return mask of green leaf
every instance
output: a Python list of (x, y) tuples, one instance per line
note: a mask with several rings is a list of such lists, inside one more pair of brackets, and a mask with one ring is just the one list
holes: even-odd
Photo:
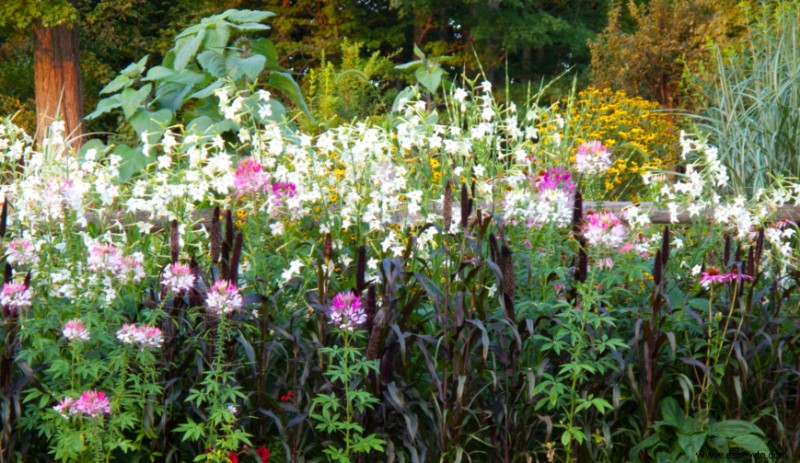
[(239, 23), (254, 22), (260, 22), (275, 15), (276, 14), (268, 11), (251, 10), (245, 9), (243, 10), (228, 10), (223, 14), (225, 18), (231, 21)]
[(120, 74), (125, 75), (133, 79), (141, 76), (144, 71), (149, 55), (146, 55), (136, 63), (132, 63), (121, 71)]
[(400, 70), (410, 69), (419, 66), (423, 65), (423, 62), (419, 60), (415, 60), (410, 62), (398, 65), (395, 66), (395, 69)]
[(702, 448), (706, 439), (707, 433), (703, 432), (689, 435), (685, 434), (678, 434), (678, 443), (686, 455), (690, 456), (690, 459), (695, 460), (697, 454)]
[(709, 433), (730, 439), (739, 436), (747, 434), (762, 436), (764, 435), (763, 431), (756, 425), (747, 421), (741, 420), (730, 419), (722, 421), (711, 423), (709, 427)]
[(221, 21), (212, 28), (210, 26), (206, 31), (206, 36), (203, 44), (206, 51), (210, 51), (221, 52), (228, 44), (230, 37), (230, 23), (225, 21)]
[(118, 108), (122, 105), (122, 101), (121, 96), (117, 94), (101, 100), (98, 102), (97, 106), (93, 112), (86, 116), (87, 119), (93, 119), (116, 108)]
[(151, 84), (147, 84), (137, 91), (131, 88), (127, 88), (121, 93), (122, 107), (125, 118), (130, 119), (148, 97), (152, 87)]
[(441, 78), (444, 72), (439, 66), (435, 66), (429, 70), (425, 67), (420, 67), (415, 71), (415, 75), (420, 84), (424, 87), (431, 93), (436, 93), (441, 82)]
[(114, 153), (120, 155), (123, 159), (120, 165), (119, 174), (119, 180), (123, 182), (128, 180), (145, 167), (152, 161), (149, 157), (144, 154), (141, 147), (135, 148), (125, 145), (121, 145), (114, 148)]
[(167, 109), (163, 109), (153, 112), (141, 109), (133, 115), (129, 122), (140, 137), (143, 133), (147, 132), (147, 139), (149, 144), (154, 144), (158, 142), (166, 129), (173, 121), (173, 113)]
[(155, 66), (149, 70), (146, 76), (143, 80), (146, 81), (154, 81), (164, 79), (169, 77), (174, 74), (173, 70), (163, 66)]
[(183, 70), (195, 56), (205, 36), (205, 30), (200, 30), (193, 38), (182, 38), (178, 40), (175, 47), (176, 51), (175, 60), (173, 67), (176, 70)]
[(734, 445), (752, 453), (762, 453), (769, 454), (770, 452), (768, 447), (761, 438), (751, 434), (746, 434), (735, 437), (731, 440)]
[(116, 77), (103, 88), (100, 92), (101, 96), (103, 94), (112, 93), (124, 87), (128, 87), (133, 80), (126, 75), (121, 74)]
[(225, 60), (222, 54), (213, 50), (207, 50), (197, 55), (197, 60), (203, 69), (208, 72), (213, 76), (219, 78), (225, 77)]
[(246, 23), (244, 24), (234, 24), (230, 26), (240, 31), (256, 31), (267, 30), (271, 28), (267, 25), (255, 23)]
[(264, 68), (266, 61), (266, 57), (257, 54), (244, 58), (236, 54), (226, 57), (225, 66), (228, 76), (234, 80), (239, 80), (245, 75), (251, 79), (256, 79), (260, 73)]
[(205, 81), (207, 77), (205, 74), (196, 72), (189, 69), (183, 69), (182, 71), (172, 74), (171, 76), (164, 79), (164, 82), (171, 83), (181, 84), (194, 86)]
[(271, 72), (267, 85), (272, 87), (280, 91), (291, 101), (300, 107), (306, 115), (313, 119), (303, 97), (299, 86), (298, 85), (289, 73), (277, 72)]
[(204, 88), (188, 96), (188, 98), (192, 99), (199, 98), (201, 99), (206, 98), (214, 94), (215, 91), (225, 85), (225, 82), (221, 80), (218, 80)]
[(277, 64), (279, 60), (279, 55), (273, 43), (269, 40), (265, 38), (260, 38), (253, 41), (250, 47), (252, 52), (265, 56), (269, 62)]

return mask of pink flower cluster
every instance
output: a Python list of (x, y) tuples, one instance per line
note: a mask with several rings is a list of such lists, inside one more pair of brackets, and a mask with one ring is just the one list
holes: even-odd
[(149, 325), (138, 326), (135, 324), (124, 324), (122, 328), (116, 332), (116, 336), (119, 341), (125, 344), (137, 344), (143, 349), (148, 347), (153, 348), (160, 348), (164, 342), (161, 330), (155, 326)]
[(175, 263), (170, 265), (166, 268), (162, 277), (162, 285), (176, 293), (187, 291), (193, 287), (196, 281), (196, 277), (191, 269), (188, 265)]
[(605, 211), (598, 213), (594, 213), (590, 211), (587, 214), (586, 220), (581, 229), (584, 236), (589, 245), (610, 248), (618, 248), (624, 243), (627, 233), (627, 229), (616, 216), (611, 212)]
[(90, 335), (89, 331), (83, 323), (81, 319), (72, 319), (67, 322), (62, 330), (62, 333), (65, 338), (71, 341), (90, 341)]
[(275, 207), (283, 207), (285, 199), (291, 198), (296, 195), (296, 184), (289, 182), (277, 182), (272, 185), (272, 193), (273, 195), (272, 202)]
[(137, 282), (144, 278), (145, 274), (142, 264), (142, 258), (134, 256), (124, 256), (121, 250), (110, 244), (102, 244), (96, 243), (89, 248), (88, 268), (95, 272), (108, 272), (116, 278), (131, 278)]
[(605, 146), (599, 141), (593, 141), (591, 142), (582, 143), (579, 147), (575, 157), (575, 170), (579, 173), (586, 175), (595, 175), (604, 173), (612, 166), (611, 157)]
[(725, 284), (741, 279), (742, 280), (753, 281), (754, 277), (744, 274), (739, 274), (737, 269), (735, 268), (730, 273), (720, 273), (720, 268), (712, 267), (706, 272), (702, 272), (701, 277), (699, 281), (701, 285), (707, 286), (718, 283)]
[(250, 193), (254, 193), (263, 192), (268, 184), (270, 179), (268, 174), (262, 171), (262, 166), (258, 161), (251, 157), (241, 159), (238, 163), (235, 175), (234, 184), (237, 195), (244, 195)]
[(574, 184), (571, 180), (571, 175), (566, 168), (557, 167), (553, 167), (546, 170), (540, 170), (537, 174), (534, 180), (534, 184), (536, 188), (540, 193), (549, 190), (559, 189), (571, 194), (575, 188)]
[(29, 239), (21, 238), (17, 238), (8, 243), (8, 252), (6, 258), (7, 262), (12, 265), (31, 265), (39, 262), (39, 258), (34, 247)]
[(241, 308), (243, 304), (242, 297), (238, 290), (237, 286), (227, 280), (219, 280), (211, 287), (207, 295), (206, 301), (206, 305), (209, 312), (215, 315), (227, 315)]
[(53, 409), (65, 418), (77, 415), (82, 415), (97, 418), (105, 414), (109, 414), (111, 410), (110, 402), (105, 393), (95, 389), (83, 392), (78, 400), (68, 397), (63, 398)]
[(332, 323), (341, 329), (351, 330), (358, 327), (366, 322), (366, 315), (361, 305), (361, 298), (355, 295), (353, 291), (345, 291), (337, 294), (333, 299), (329, 312), (329, 316)]
[(17, 312), (32, 305), (32, 297), (30, 289), (22, 282), (6, 282), (3, 286), (0, 292), (0, 305), (9, 309), (12, 313)]

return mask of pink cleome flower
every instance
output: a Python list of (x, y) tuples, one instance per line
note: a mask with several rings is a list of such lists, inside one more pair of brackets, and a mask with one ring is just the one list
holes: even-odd
[(68, 397), (63, 398), (58, 405), (54, 406), (53, 409), (65, 418), (76, 415), (82, 415), (94, 418), (97, 418), (105, 414), (109, 414), (111, 410), (109, 399), (105, 393), (95, 389), (83, 392), (78, 400)]
[(575, 188), (574, 184), (571, 180), (571, 175), (567, 169), (559, 167), (553, 167), (546, 170), (543, 169), (538, 172), (534, 180), (534, 184), (537, 190), (541, 192), (548, 190), (560, 189), (567, 193), (573, 192)]
[(617, 248), (624, 244), (627, 233), (627, 229), (613, 213), (607, 211), (596, 213), (589, 211), (587, 214), (586, 220), (582, 227), (582, 232), (588, 243), (593, 246), (599, 246), (609, 248)]
[(277, 207), (283, 207), (285, 199), (294, 197), (296, 194), (296, 184), (289, 182), (277, 182), (272, 185), (272, 192), (273, 196), (272, 201), (273, 205)]
[(599, 141), (593, 141), (580, 144), (575, 157), (575, 170), (579, 173), (587, 175), (594, 175), (604, 173), (610, 168), (612, 164), (610, 154), (604, 145)]
[(29, 288), (22, 282), (6, 282), (3, 286), (0, 292), (0, 305), (8, 308), (13, 312), (32, 306), (32, 296)]
[(217, 315), (225, 315), (241, 308), (243, 303), (242, 297), (238, 290), (237, 286), (227, 280), (219, 280), (211, 287), (207, 295), (206, 302), (207, 308), (210, 313)]
[(239, 160), (235, 176), (234, 185), (238, 195), (244, 195), (250, 193), (256, 193), (264, 190), (269, 182), (269, 175), (262, 171), (262, 166), (258, 161), (251, 157), (247, 157)]
[(167, 267), (162, 277), (162, 285), (176, 293), (190, 290), (194, 285), (196, 281), (196, 278), (192, 270), (188, 265), (175, 263), (177, 264), (172, 264)]
[(157, 327), (150, 325), (137, 326), (136, 324), (124, 324), (122, 328), (116, 332), (117, 339), (124, 344), (137, 344), (143, 349), (148, 347), (153, 348), (160, 348), (163, 343), (163, 338), (162, 331)]
[(351, 290), (339, 293), (334, 297), (328, 314), (333, 324), (342, 329), (351, 330), (366, 322), (366, 315), (361, 305), (361, 298), (356, 296)]
[(8, 263), (12, 265), (27, 265), (39, 263), (39, 258), (31, 241), (25, 238), (17, 238), (8, 243), (8, 254), (6, 258)]
[(71, 341), (90, 341), (90, 335), (89, 331), (83, 323), (81, 319), (72, 319), (67, 322), (62, 330), (62, 333), (65, 338)]

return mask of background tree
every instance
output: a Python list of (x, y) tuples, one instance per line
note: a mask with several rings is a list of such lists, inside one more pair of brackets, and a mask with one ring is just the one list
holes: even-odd
[(630, 1), (625, 9), (619, 2), (614, 2), (608, 14), (608, 23), (605, 29), (591, 44), (591, 79), (594, 86), (611, 88), (658, 101), (664, 106), (675, 107), (682, 105), (679, 90), (681, 79), (686, 63), (707, 63), (711, 55), (707, 46), (708, 42), (725, 43), (731, 37), (738, 35), (741, 30), (736, 0), (653, 0), (646, 4), (640, 4)]

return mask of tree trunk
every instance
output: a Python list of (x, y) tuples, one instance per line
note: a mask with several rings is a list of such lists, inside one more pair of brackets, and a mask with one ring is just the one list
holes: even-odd
[(79, 61), (79, 38), (77, 24), (46, 27), (38, 23), (33, 26), (34, 36), (34, 83), (37, 119), (37, 142), (41, 143), (45, 135), (47, 127), (56, 119), (64, 120), (65, 125), (65, 136), (76, 150), (81, 144), (83, 107)]

